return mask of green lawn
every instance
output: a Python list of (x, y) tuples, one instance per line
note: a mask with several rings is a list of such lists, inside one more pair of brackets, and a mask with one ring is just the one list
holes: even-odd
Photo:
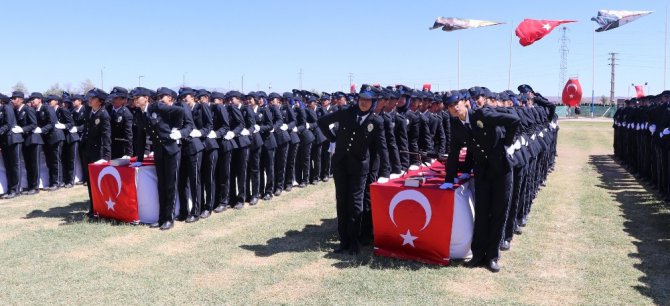
[(503, 253), (501, 273), (493, 274), (482, 268), (468, 269), (457, 264), (446, 268), (376, 257), (367, 248), (360, 256), (335, 255), (328, 252), (337, 244), (333, 182), (291, 192), (271, 201), (238, 211), (228, 211), (192, 225), (178, 223), (172, 231), (162, 232), (141, 226), (120, 225), (108, 222), (90, 223), (83, 220), (87, 195), (83, 187), (0, 202), (0, 301), (4, 304), (303, 304), (585, 304), (611, 305), (670, 304), (670, 212), (656, 198), (654, 194), (621, 169), (611, 156), (611, 122), (562, 122), (559, 140), (559, 155), (556, 168), (536, 201), (524, 234), (514, 238), (511, 251)]

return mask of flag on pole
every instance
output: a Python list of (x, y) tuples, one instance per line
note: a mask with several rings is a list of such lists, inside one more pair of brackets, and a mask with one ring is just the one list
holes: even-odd
[(629, 23), (642, 17), (652, 13), (652, 11), (627, 11), (605, 10), (600, 10), (596, 17), (591, 18), (592, 21), (594, 21), (600, 25), (600, 27), (596, 29), (596, 32), (601, 32), (613, 29)]
[(524, 47), (532, 44), (536, 41), (541, 39), (552, 31), (556, 27), (561, 24), (575, 22), (577, 22), (572, 20), (546, 20), (524, 19), (518, 26), (515, 31), (516, 36), (520, 38), (519, 43)]
[(499, 22), (478, 20), (466, 19), (448, 17), (438, 17), (435, 21), (433, 26), (428, 30), (433, 30), (438, 28), (442, 28), (442, 30), (448, 32), (458, 30), (474, 28), (499, 25), (505, 23)]
[(636, 95), (637, 98), (641, 98), (645, 96), (644, 89), (643, 85), (635, 85)]

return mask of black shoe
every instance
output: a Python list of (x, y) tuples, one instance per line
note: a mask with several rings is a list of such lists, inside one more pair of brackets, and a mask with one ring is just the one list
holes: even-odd
[(73, 184), (68, 184), (70, 183), (66, 184), (62, 187), (64, 188), (68, 188), (68, 189), (73, 187)]
[(269, 193), (265, 195), (262, 199), (265, 201), (271, 200), (272, 199), (272, 195)]
[(174, 219), (177, 221), (181, 221), (180, 222), (186, 221), (187, 217), (185, 216), (180, 216), (182, 215), (178, 216)]
[(212, 213), (208, 210), (203, 210), (205, 211), (202, 211), (200, 215), (200, 219), (204, 219), (208, 218), (211, 214)]
[(292, 186), (290, 184), (289, 186), (287, 186), (283, 189), (287, 192), (290, 192), (292, 190)]
[(52, 192), (50, 191), (54, 191), (58, 190), (58, 186), (53, 185), (55, 186), (51, 186), (47, 188), (46, 189), (46, 190)]
[(281, 195), (282, 191), (281, 189), (277, 189), (274, 193), (274, 196), (277, 197)]
[(256, 205), (258, 202), (258, 198), (256, 197), (252, 197), (250, 201), (249, 200), (249, 205), (252, 206)]
[(161, 227), (160, 225), (160, 230), (162, 231), (171, 229), (172, 227), (173, 229), (173, 222), (171, 221), (166, 221)]
[(313, 180), (309, 183), (312, 185), (317, 185), (318, 183), (318, 181), (317, 180)]
[(329, 178), (327, 177), (325, 177), (320, 180), (323, 182), (328, 182), (329, 180)]
[(38, 193), (39, 192), (35, 189), (30, 189), (32, 190), (28, 190), (21, 193), (24, 195), (33, 195)]
[(522, 228), (518, 225), (515, 225), (514, 232), (514, 234), (519, 235), (521, 235), (523, 232)]
[(298, 188), (304, 188), (306, 185), (304, 183), (300, 183), (298, 186)]
[(222, 204), (220, 205), (214, 209), (215, 214), (216, 213), (220, 213), (227, 210), (228, 206), (228, 204)]
[(158, 222), (157, 222), (150, 224), (149, 227), (152, 228), (158, 228), (160, 227), (160, 223)]
[(506, 251), (510, 250), (511, 246), (511, 242), (506, 240), (505, 240), (501, 243), (500, 248), (501, 251)]
[(91, 219), (95, 218), (95, 214), (91, 211), (87, 212), (86, 216), (90, 219)]
[(473, 256), (473, 258), (465, 264), (467, 267), (474, 268), (480, 266), (484, 261), (484, 257), (482, 256)]
[(193, 223), (198, 221), (199, 219), (198, 217), (194, 216), (188, 216), (190, 217), (186, 218), (185, 222), (188, 223)]
[(360, 251), (360, 249), (357, 243), (354, 243), (349, 249), (349, 255), (358, 255)]
[(342, 245), (340, 245), (334, 249), (333, 252), (337, 254), (342, 254), (348, 251), (349, 247)]
[(500, 271), (500, 267), (498, 264), (497, 260), (489, 260), (487, 263), (487, 264), (486, 268), (491, 271), (491, 272), (496, 273)]
[(9, 193), (4, 195), (3, 194), (2, 199), (11, 199), (17, 196), (17, 194), (15, 193)]
[(244, 203), (240, 202), (233, 206), (234, 209), (239, 210), (240, 210), (244, 208)]

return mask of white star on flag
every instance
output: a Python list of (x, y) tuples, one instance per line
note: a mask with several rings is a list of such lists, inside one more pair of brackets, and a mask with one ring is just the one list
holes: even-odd
[(409, 229), (408, 229), (406, 233), (407, 234), (400, 234), (400, 235), (403, 239), (403, 246), (408, 244), (412, 246), (413, 247), (415, 247), (414, 242), (414, 240), (418, 239), (418, 237), (412, 235)]
[(112, 201), (111, 198), (104, 202), (108, 205), (107, 206), (108, 210), (110, 210), (114, 211), (115, 202)]
[(544, 25), (543, 28), (548, 31), (551, 29), (550, 23), (549, 25), (548, 23)]

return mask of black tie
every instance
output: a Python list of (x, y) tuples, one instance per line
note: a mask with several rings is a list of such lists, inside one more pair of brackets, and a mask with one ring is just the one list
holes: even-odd
[(363, 122), (364, 117), (360, 116), (359, 115), (358, 122), (359, 127)]
[(464, 125), (469, 135), (472, 136), (472, 131), (471, 126), (469, 122), (465, 122)]

